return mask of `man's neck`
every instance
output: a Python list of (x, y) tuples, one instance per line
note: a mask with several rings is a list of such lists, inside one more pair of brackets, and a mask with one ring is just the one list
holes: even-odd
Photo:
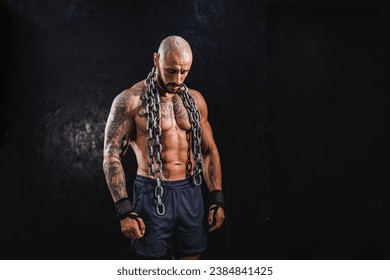
[(163, 89), (159, 82), (158, 81), (154, 82), (156, 83), (156, 86), (159, 92), (160, 96), (163, 96), (167, 94), (167, 91)]

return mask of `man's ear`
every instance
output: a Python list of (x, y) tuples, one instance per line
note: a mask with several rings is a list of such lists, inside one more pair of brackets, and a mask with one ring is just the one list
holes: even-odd
[(153, 58), (154, 65), (157, 69), (159, 66), (159, 60), (160, 56), (159, 53), (154, 53), (153, 56)]

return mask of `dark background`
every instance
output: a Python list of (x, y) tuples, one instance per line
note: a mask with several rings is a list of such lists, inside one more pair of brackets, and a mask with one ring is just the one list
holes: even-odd
[[(221, 156), (224, 186), (227, 202), (227, 220), (219, 231), (209, 235), (209, 248), (203, 259), (390, 259), (390, 209), (388, 163), (389, 152), (385, 132), (390, 127), (385, 115), (389, 91), (384, 72), (388, 64), (389, 30), (389, 11), (384, 1), (210, 1), (202, 0), (180, 1), (136, 1), (17, 0), (0, 2), (1, 37), (0, 172), (0, 259), (131, 259), (130, 242), (121, 233), (102, 169), (104, 127), (113, 98), (124, 89), (145, 78), (152, 66), (152, 55), (164, 37), (174, 34), (187, 38), (193, 49), (194, 63), (186, 84), (202, 92), (209, 106), (209, 117)], [(135, 174), (135, 157), (130, 151), (124, 159), (129, 188)]]

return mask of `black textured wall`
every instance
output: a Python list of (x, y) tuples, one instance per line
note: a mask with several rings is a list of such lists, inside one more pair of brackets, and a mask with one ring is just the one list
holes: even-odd
[(271, 191), (273, 231), (273, 256), (308, 259), (313, 256), (338, 259), (365, 258), (389, 258), (389, 191), (385, 179), (385, 119), (386, 89), (383, 77), (386, 55), (383, 28), (385, 9), (371, 4), (363, 6), (356, 5), (348, 6), (339, 5), (327, 6), (275, 6), (268, 9), (268, 63), (269, 157)]
[[(209, 117), (221, 155), (224, 185), (227, 201), (227, 219), (222, 229), (209, 236), (209, 249), (204, 259), (389, 258), (389, 220), (388, 177), (385, 166), (388, 153), (384, 132), (388, 127), (385, 111), (387, 85), (383, 82), (388, 43), (388, 10), (381, 1), (343, 1), (343, 5), (323, 1), (313, 9), (313, 1), (211, 1), (201, 0), (179, 1), (147, 1), (5, 0), (0, 2), (1, 32), (5, 43), (1, 44), (0, 157), (1, 161), (0, 216), (1, 223), (0, 258), (9, 259), (122, 259), (132, 258), (129, 241), (121, 234), (102, 169), (103, 137), (105, 124), (113, 98), (124, 89), (145, 78), (152, 66), (152, 55), (162, 39), (171, 34), (181, 35), (190, 42), (195, 60), (186, 84), (202, 92), (209, 106)], [(130, 151), (124, 160), (129, 188), (135, 174), (135, 157)]]

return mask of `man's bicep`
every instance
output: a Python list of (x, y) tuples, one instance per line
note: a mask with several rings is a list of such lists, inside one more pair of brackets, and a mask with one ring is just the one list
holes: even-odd
[(205, 120), (202, 125), (202, 143), (201, 147), (202, 149), (202, 153), (207, 153), (215, 144), (212, 129), (210, 123), (209, 124), (208, 120)]
[(208, 111), (207, 104), (200, 92), (195, 91), (194, 93), (194, 97), (196, 104), (197, 108), (199, 111), (201, 116), (202, 138), (202, 142), (201, 147), (203, 155), (204, 154), (208, 152), (215, 144), (212, 129), (210, 124), (208, 120)]

